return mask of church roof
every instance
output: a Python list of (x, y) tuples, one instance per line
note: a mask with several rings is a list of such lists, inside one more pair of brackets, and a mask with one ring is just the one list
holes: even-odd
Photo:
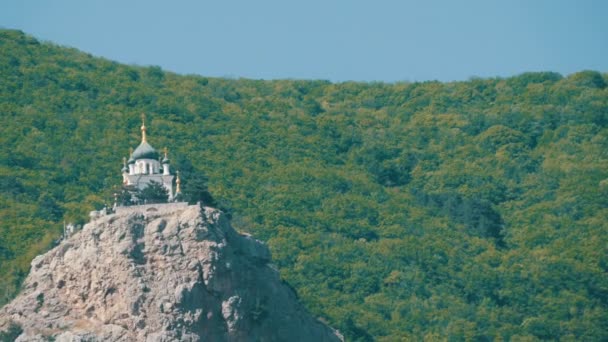
[(132, 158), (136, 160), (141, 159), (153, 159), (158, 160), (159, 158), (159, 153), (149, 144), (145, 141), (142, 141), (139, 146), (135, 149), (133, 153)]

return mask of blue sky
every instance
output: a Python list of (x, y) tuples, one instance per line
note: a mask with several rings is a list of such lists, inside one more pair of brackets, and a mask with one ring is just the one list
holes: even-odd
[(587, 69), (608, 72), (608, 0), (515, 0), (427, 1), (353, 0), (227, 0), (223, 1), (191, 0), (1, 0), (0, 5), (0, 26), (22, 30), (42, 40), (77, 48), (94, 55), (129, 64), (158, 65), (167, 70), (183, 74), (261, 79), (324, 79), (334, 81), (384, 81), (465, 80), (471, 77), (506, 77), (528, 71), (557, 71), (565, 75)]

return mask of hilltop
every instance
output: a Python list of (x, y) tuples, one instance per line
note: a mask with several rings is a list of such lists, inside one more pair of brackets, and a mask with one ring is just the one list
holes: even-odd
[(370, 83), (287, 80), (267, 81), (177, 75), (157, 67), (128, 66), (40, 41), (17, 31), (0, 31), (0, 140), (0, 176), (3, 195), (0, 206), (0, 294), (3, 303), (12, 298), (35, 256), (48, 249), (59, 235), (63, 221), (83, 223), (89, 210), (110, 202), (112, 187), (120, 182), (120, 159), (129, 152), (120, 150), (138, 141), (139, 115), (145, 111), (156, 146), (173, 146), (174, 166), (185, 173), (201, 171), (209, 177), (209, 189), (237, 228), (267, 242), (283, 279), (288, 280), (312, 315), (324, 317), (350, 340), (442, 339), (608, 339), (603, 323), (608, 321), (608, 233), (608, 75), (588, 70), (566, 76), (551, 72), (526, 73), (511, 78), (475, 79), (466, 82)]
[(23, 330), (17, 341), (56, 339), (61, 340), (118, 341), (336, 341), (341, 340), (330, 329), (312, 318), (298, 302), (292, 289), (280, 281), (277, 271), (270, 266), (270, 254), (266, 246), (249, 236), (237, 234), (220, 211), (208, 207), (188, 206), (186, 202), (117, 208), (117, 212), (91, 221), (83, 229), (47, 253), (34, 259), (22, 293), (0, 311), (0, 330)]

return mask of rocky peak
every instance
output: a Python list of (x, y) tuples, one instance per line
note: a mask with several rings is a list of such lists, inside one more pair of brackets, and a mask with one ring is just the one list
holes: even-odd
[(196, 341), (337, 341), (341, 339), (337, 333), (311, 316), (298, 301), (292, 289), (280, 280), (278, 273), (270, 264), (270, 253), (265, 245), (249, 236), (236, 233), (222, 213), (216, 209), (182, 204), (162, 204), (117, 209), (116, 213), (94, 219), (75, 235), (65, 240), (49, 252), (35, 258), (20, 295), (0, 310), (0, 331), (12, 331), (22, 341)]

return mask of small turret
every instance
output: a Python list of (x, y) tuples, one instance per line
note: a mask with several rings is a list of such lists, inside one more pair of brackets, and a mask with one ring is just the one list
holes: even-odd
[(163, 175), (170, 175), (170, 161), (167, 156), (168, 152), (167, 148), (165, 146), (164, 151), (164, 158), (162, 159)]
[(126, 185), (128, 184), (128, 179), (129, 169), (127, 166), (127, 161), (126, 157), (123, 157), (123, 166), (121, 170), (122, 172), (123, 180), (123, 184)]
[(123, 157), (123, 168), (121, 170), (123, 174), (128, 172), (127, 161), (126, 157)]
[(128, 161), (129, 175), (133, 175), (135, 170), (134, 164), (135, 166), (135, 160), (133, 157), (133, 148), (129, 148), (129, 156), (130, 156)]
[(175, 195), (177, 198), (177, 195), (181, 194), (181, 182), (179, 174), (179, 170), (177, 171), (176, 172), (176, 190)]

